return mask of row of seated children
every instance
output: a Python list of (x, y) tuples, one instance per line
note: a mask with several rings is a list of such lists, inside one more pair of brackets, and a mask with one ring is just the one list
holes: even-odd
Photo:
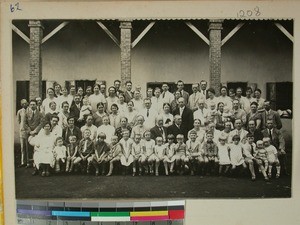
[(69, 140), (70, 144), (65, 147), (60, 136), (56, 141), (56, 146), (54, 149), (55, 167), (55, 171), (60, 172), (61, 164), (65, 163), (66, 172), (72, 172), (74, 166), (81, 166), (82, 172), (89, 173), (92, 165), (95, 167), (96, 175), (104, 175), (107, 165), (109, 165), (109, 171), (106, 176), (112, 175), (115, 164), (120, 163), (123, 167), (123, 171), (128, 170), (132, 165), (132, 173), (134, 177), (138, 171), (138, 175), (147, 174), (152, 174), (159, 175), (159, 167), (161, 163), (164, 165), (165, 175), (176, 172), (182, 175), (185, 170), (190, 170), (191, 176), (200, 168), (202, 173), (213, 172), (218, 167), (218, 174), (234, 173), (239, 168), (245, 169), (249, 168), (252, 180), (256, 179), (254, 167), (255, 162), (258, 166), (259, 170), (267, 181), (272, 175), (272, 168), (275, 164), (277, 172), (276, 179), (280, 177), (280, 166), (276, 148), (270, 144), (270, 139), (266, 138), (259, 140), (255, 145), (253, 135), (248, 134), (246, 144), (241, 144), (239, 135), (235, 135), (232, 139), (234, 143), (230, 144), (226, 144), (226, 137), (221, 135), (217, 144), (213, 140), (213, 134), (209, 132), (206, 135), (206, 140), (202, 145), (197, 142), (197, 133), (192, 131), (190, 134), (190, 139), (184, 143), (184, 136), (179, 133), (176, 137), (176, 144), (174, 135), (171, 134), (167, 136), (168, 142), (164, 145), (162, 137), (157, 137), (155, 141), (151, 138), (150, 130), (144, 133), (144, 140), (140, 135), (136, 135), (133, 141), (129, 136), (129, 130), (123, 131), (123, 137), (118, 143), (118, 137), (113, 135), (110, 146), (105, 141), (106, 137), (104, 133), (100, 133), (94, 143), (90, 138), (91, 132), (88, 129), (84, 131), (84, 137), (77, 146), (75, 136), (71, 136)]

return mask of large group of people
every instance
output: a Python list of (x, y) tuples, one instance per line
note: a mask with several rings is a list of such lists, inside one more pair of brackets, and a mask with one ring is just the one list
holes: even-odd
[(207, 87), (207, 82), (203, 80), (199, 83), (193, 83), (191, 95), (185, 90), (184, 81), (177, 81), (177, 89), (174, 93), (170, 93), (168, 83), (163, 83), (160, 87), (148, 88), (144, 97), (140, 85), (134, 88), (131, 81), (126, 81), (124, 90), (121, 90), (121, 81), (116, 80), (113, 85), (106, 90), (106, 84), (96, 84), (92, 87), (88, 86), (85, 91), (82, 87), (69, 86), (69, 90), (56, 83), (53, 88), (47, 88), (47, 96), (44, 100), (39, 96), (29, 101), (25, 99), (20, 100), (22, 108), (16, 113), (20, 129), (21, 157), (19, 167), (34, 167), (33, 175), (48, 176), (52, 173), (72, 173), (78, 171), (84, 173), (93, 173), (97, 176), (102, 175), (110, 176), (116, 173), (115, 167), (121, 167), (123, 172), (130, 173), (134, 176), (150, 174), (160, 175), (181, 174), (203, 174), (234, 175), (248, 171), (252, 180), (256, 180), (257, 174), (262, 174), (265, 180), (275, 177), (279, 178), (282, 172), (287, 174), (286, 161), (285, 142), (281, 132), (282, 124), (279, 114), (271, 108), (270, 102), (261, 97), (261, 90), (248, 87), (244, 97), (242, 88), (228, 90), (225, 86), (221, 87), (220, 96), (216, 96), (215, 90)]

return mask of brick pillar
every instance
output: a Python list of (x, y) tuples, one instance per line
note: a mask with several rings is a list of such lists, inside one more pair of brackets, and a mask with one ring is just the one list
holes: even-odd
[(120, 23), (121, 35), (120, 39), (121, 57), (121, 77), (122, 87), (124, 87), (126, 81), (131, 80), (131, 32), (132, 26), (131, 21), (121, 21)]
[(210, 86), (215, 89), (217, 97), (220, 93), (221, 81), (221, 33), (223, 20), (210, 20), (209, 23), (209, 37), (210, 41), (209, 52), (210, 74)]
[(30, 85), (30, 94), (29, 92), (30, 99), (33, 99), (39, 96), (42, 97), (42, 63), (41, 50), (41, 46), (43, 35), (43, 27), (41, 23), (41, 21), (35, 20), (31, 20), (30, 22), (29, 20), (30, 34), (30, 65), (29, 69)]

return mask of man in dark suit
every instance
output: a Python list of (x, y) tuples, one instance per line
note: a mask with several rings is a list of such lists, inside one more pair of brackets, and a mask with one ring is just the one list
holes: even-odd
[[(37, 104), (36, 100), (31, 100), (29, 104), (29, 110), (26, 112), (24, 120), (25, 128), (30, 136), (34, 136), (38, 134), (42, 127), (44, 122), (44, 116), (37, 108)], [(30, 165), (29, 161), (33, 161), (33, 147), (30, 145), (28, 145), (28, 152), (26, 158), (27, 156), (27, 166), (25, 167), (30, 167)]]
[(167, 128), (167, 134), (170, 135), (168, 134), (173, 134), (175, 138), (174, 142), (177, 143), (176, 136), (179, 134), (184, 134), (184, 130), (182, 128), (182, 120), (180, 115), (175, 115), (174, 118), (174, 124), (173, 124)]
[(261, 113), (262, 117), (262, 129), (265, 129), (266, 127), (266, 123), (269, 119), (273, 120), (273, 126), (279, 130), (282, 128), (282, 123), (279, 114), (275, 111), (271, 109), (270, 101), (265, 101), (264, 104), (264, 108), (265, 110)]
[(150, 130), (151, 134), (151, 138), (155, 140), (158, 137), (162, 137), (165, 144), (167, 141), (167, 128), (163, 126), (163, 118), (160, 116), (159, 115), (156, 119), (156, 125), (152, 128)]
[(281, 132), (276, 128), (274, 128), (273, 119), (268, 119), (266, 125), (266, 129), (263, 130), (262, 133), (264, 137), (269, 137), (272, 145), (277, 149), (278, 153), (278, 158), (280, 162), (282, 170), (284, 173), (284, 174), (288, 175), (287, 169), (286, 166), (286, 156), (285, 145), (285, 141)]
[(126, 81), (125, 85), (126, 91), (124, 91), (125, 101), (127, 104), (133, 97), (132, 86), (132, 82), (130, 81)]
[(254, 139), (255, 144), (258, 140), (262, 140), (263, 139), (263, 135), (259, 129), (256, 129), (256, 121), (254, 120), (249, 120), (248, 123), (248, 129), (247, 131), (251, 134), (252, 134), (254, 138)]
[(183, 97), (182, 97), (178, 99), (178, 105), (179, 107), (174, 111), (174, 115), (180, 115), (182, 119), (182, 128), (184, 133), (183, 134), (185, 138), (186, 141), (187, 139), (187, 137), (188, 131), (192, 129), (193, 127), (193, 114), (192, 110), (186, 107), (185, 101)]
[(182, 80), (178, 80), (180, 81), (177, 81), (177, 91), (180, 92), (181, 97), (183, 97), (185, 101), (185, 105), (189, 104), (188, 103), (189, 97), (188, 91), (187, 93), (184, 89), (184, 82)]
[(70, 110), (70, 117), (76, 118), (75, 119), (75, 125), (78, 127), (82, 127), (80, 126), (84, 125), (84, 121), (78, 121), (80, 114), (80, 110), (82, 106), (81, 99), (80, 101), (80, 97), (79, 95), (75, 95), (74, 98), (73, 104), (71, 105)]
[(122, 92), (124, 91), (120, 90), (121, 82), (120, 80), (115, 80), (114, 82), (114, 86), (116, 91), (116, 95), (119, 96), (119, 94), (124, 93)]

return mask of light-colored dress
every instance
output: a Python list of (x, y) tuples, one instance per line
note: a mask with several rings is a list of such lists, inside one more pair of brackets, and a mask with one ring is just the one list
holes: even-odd
[(229, 145), (230, 149), (230, 154), (231, 164), (234, 166), (238, 166), (243, 164), (244, 162), (244, 160), (242, 152), (242, 146), (240, 144), (236, 145), (235, 144), (231, 144)]
[(34, 146), (35, 144), (35, 150), (33, 158), (34, 159), (34, 163), (37, 169), (39, 169), (40, 164), (50, 164), (51, 167), (55, 166), (54, 165), (54, 157), (53, 152), (55, 141), (55, 136), (51, 133), (47, 135), (45, 133), (43, 129), (42, 129), (40, 133), (36, 136)]
[[(129, 166), (134, 160), (132, 153), (132, 147), (134, 143), (132, 139), (125, 140), (122, 138), (119, 142), (122, 147), (123, 153), (121, 156), (120, 160), (122, 165), (125, 166)], [(127, 157), (127, 161), (126, 159)]]
[(229, 156), (229, 147), (226, 143), (225, 145), (218, 144), (218, 150), (219, 164), (222, 165), (226, 165), (231, 164), (231, 162)]

